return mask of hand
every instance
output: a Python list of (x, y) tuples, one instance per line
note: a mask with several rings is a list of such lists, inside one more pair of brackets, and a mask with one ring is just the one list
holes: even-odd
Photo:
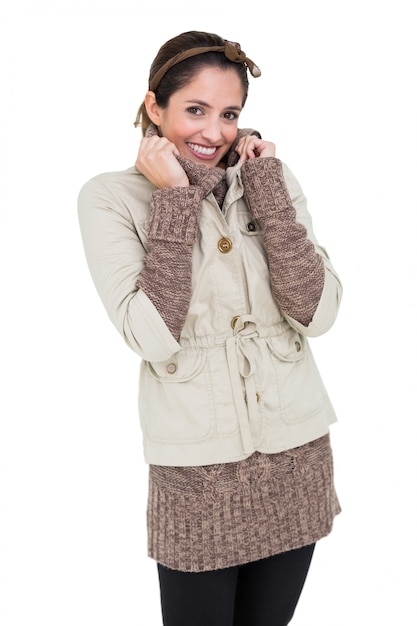
[(240, 156), (238, 163), (243, 163), (248, 160), (251, 160), (256, 158), (275, 157), (275, 143), (265, 141), (254, 135), (246, 135), (239, 140), (235, 150)]
[(144, 137), (141, 142), (135, 166), (137, 170), (143, 174), (159, 189), (180, 186), (189, 187), (189, 180), (184, 170), (181, 166), (176, 157), (179, 153), (175, 145), (163, 137), (154, 136), (150, 137)]

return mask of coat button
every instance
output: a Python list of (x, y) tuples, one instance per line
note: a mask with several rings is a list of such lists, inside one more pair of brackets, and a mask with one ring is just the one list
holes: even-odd
[(232, 248), (232, 242), (227, 238), (223, 238), (219, 240), (218, 245), (218, 249), (223, 253), (229, 253)]
[(301, 345), (299, 341), (296, 341), (295, 344), (296, 351), (299, 352), (301, 349)]
[(175, 364), (173, 363), (169, 363), (166, 367), (168, 374), (173, 374), (175, 373), (177, 368)]
[(255, 232), (257, 229), (256, 224), (253, 222), (249, 222), (246, 227), (246, 228), (248, 232)]

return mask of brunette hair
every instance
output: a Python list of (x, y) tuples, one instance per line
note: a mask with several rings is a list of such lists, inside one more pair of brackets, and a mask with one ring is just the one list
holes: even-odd
[[(234, 69), (241, 81), (243, 92), (242, 107), (247, 99), (249, 83), (246, 64), (239, 62), (233, 62), (221, 51), (209, 51), (191, 56), (175, 64), (165, 72), (154, 90), (157, 104), (162, 108), (167, 108), (171, 94), (186, 86), (204, 67), (215, 67), (225, 70)], [(226, 42), (223, 38), (215, 34), (198, 31), (190, 31), (181, 34), (167, 41), (159, 50), (151, 66), (149, 76), (149, 89), (152, 84), (157, 73), (176, 56), (187, 50), (201, 48), (224, 47)], [(144, 136), (151, 122), (146, 111), (145, 102), (140, 105), (134, 126), (141, 125)]]

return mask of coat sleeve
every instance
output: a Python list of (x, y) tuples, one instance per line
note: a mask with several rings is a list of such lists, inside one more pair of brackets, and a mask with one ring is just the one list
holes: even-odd
[(340, 306), (343, 290), (341, 282), (332, 264), (328, 254), (325, 248), (319, 244), (313, 231), (312, 219), (307, 207), (307, 202), (300, 185), (298, 181), (288, 167), (283, 162), (283, 174), (293, 205), (296, 210), (296, 221), (306, 227), (308, 239), (314, 244), (316, 252), (322, 257), (325, 270), (324, 285), (320, 300), (314, 314), (313, 318), (308, 326), (304, 326), (292, 318), (287, 317), (290, 324), (302, 334), (309, 337), (319, 336), (328, 331), (336, 320)]
[(130, 347), (144, 360), (155, 361), (164, 361), (182, 348), (171, 333), (155, 306), (145, 293), (135, 285), (144, 266), (146, 251), (139, 237), (131, 214), (126, 203), (117, 193), (105, 174), (92, 179), (83, 186), (78, 196), (78, 214), (81, 233), (88, 266), (96, 288), (110, 319)]

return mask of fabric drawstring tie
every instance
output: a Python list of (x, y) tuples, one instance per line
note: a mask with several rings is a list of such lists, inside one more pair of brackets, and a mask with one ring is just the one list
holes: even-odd
[[(251, 339), (258, 336), (255, 318), (250, 315), (243, 315), (238, 317), (233, 329), (234, 333), (232, 337), (226, 339), (226, 351), (229, 370), (238, 418), (243, 447), (245, 453), (249, 453), (253, 452), (253, 436), (250, 425), (250, 415), (256, 415), (256, 394), (255, 381), (253, 375), (255, 372), (255, 362), (251, 353)], [(246, 402), (242, 395), (241, 382), (241, 377), (243, 378), (246, 390)]]

